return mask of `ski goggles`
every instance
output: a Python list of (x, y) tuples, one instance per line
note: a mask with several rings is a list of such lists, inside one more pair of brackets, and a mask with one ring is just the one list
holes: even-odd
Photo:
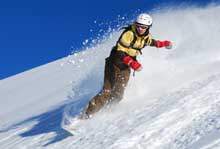
[(136, 23), (135, 24), (136, 28), (146, 29), (150, 27), (148, 26)]

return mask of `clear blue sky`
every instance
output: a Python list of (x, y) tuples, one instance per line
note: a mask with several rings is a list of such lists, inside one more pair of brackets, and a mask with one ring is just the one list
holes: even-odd
[[(11, 0), (0, 2), (0, 76), (0, 80), (5, 78), (46, 63), (50, 62), (68, 55), (75, 49), (80, 49), (82, 46), (82, 42), (86, 39), (96, 38), (100, 29), (106, 30), (107, 26), (103, 25), (99, 26), (98, 24), (105, 22), (114, 26), (119, 15), (127, 15), (131, 20), (137, 10), (146, 11), (154, 9), (155, 7), (169, 5), (179, 5), (180, 0), (170, 0), (168, 4), (165, 0), (66, 0), (62, 1), (58, 0)], [(212, 1), (200, 0), (188, 0), (184, 2), (191, 3), (204, 6)], [(94, 23), (95, 20), (98, 23)]]

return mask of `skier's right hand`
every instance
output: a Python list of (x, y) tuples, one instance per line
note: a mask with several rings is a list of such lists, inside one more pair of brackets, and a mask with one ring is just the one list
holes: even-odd
[(142, 68), (141, 64), (138, 62), (134, 60), (129, 56), (125, 56), (127, 57), (124, 57), (123, 62), (127, 65), (129, 66), (136, 71), (140, 71)]

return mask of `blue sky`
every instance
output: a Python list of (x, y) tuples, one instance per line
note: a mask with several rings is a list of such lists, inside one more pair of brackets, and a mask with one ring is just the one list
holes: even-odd
[[(38, 0), (34, 1), (28, 0), (9, 0), (0, 2), (0, 60), (0, 79), (2, 79), (22, 72), (38, 66), (58, 59), (67, 56), (74, 50), (81, 49), (84, 40), (95, 38), (100, 34), (104, 34), (99, 32), (102, 29), (107, 30), (108, 26), (101, 23), (106, 23), (112, 26), (117, 25), (118, 15), (126, 16), (126, 19), (132, 19), (138, 11), (149, 11), (157, 7), (161, 7), (173, 5), (179, 5), (179, 3), (184, 1), (170, 0), (168, 4), (166, 0), (78, 0), (67, 0), (63, 1), (53, 0)], [(187, 4), (195, 4), (203, 6), (211, 2), (212, 1), (198, 0), (186, 0)]]

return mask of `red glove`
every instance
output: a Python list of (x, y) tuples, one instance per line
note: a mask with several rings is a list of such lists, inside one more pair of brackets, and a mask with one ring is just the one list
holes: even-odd
[(156, 47), (159, 48), (166, 47), (167, 49), (171, 49), (172, 47), (172, 43), (169, 41), (168, 40), (162, 41), (157, 40)]
[(126, 56), (125, 58), (124, 56), (123, 62), (127, 65), (129, 66), (136, 71), (140, 71), (142, 68), (141, 64), (138, 62), (133, 60), (130, 56)]

